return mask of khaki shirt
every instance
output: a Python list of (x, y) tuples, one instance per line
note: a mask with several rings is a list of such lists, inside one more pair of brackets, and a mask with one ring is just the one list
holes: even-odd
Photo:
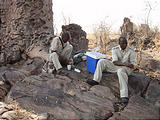
[(60, 39), (61, 39), (60, 37), (57, 37), (53, 38), (53, 39), (51, 43), (51, 45), (49, 51), (51, 54), (51, 51), (55, 51), (60, 54), (61, 54), (61, 53), (66, 46), (68, 44), (70, 44), (68, 42), (64, 43), (62, 39), (62, 41), (62, 43)]
[(125, 50), (122, 50), (120, 46), (119, 45), (117, 46), (112, 48), (112, 62), (115, 61), (121, 61), (123, 63), (130, 63), (134, 65), (135, 67), (137, 64), (137, 59), (136, 54), (134, 50), (128, 46), (127, 46)]

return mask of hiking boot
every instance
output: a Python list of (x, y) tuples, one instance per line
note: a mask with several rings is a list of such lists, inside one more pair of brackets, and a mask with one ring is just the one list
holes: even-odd
[(127, 97), (122, 97), (121, 100), (122, 103), (127, 104), (129, 100), (129, 98)]
[(87, 83), (92, 86), (100, 84), (96, 81), (92, 80), (86, 80), (86, 84)]

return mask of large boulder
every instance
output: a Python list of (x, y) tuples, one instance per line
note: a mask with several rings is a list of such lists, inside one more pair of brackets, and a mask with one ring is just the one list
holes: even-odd
[(138, 55), (137, 59), (138, 57), (138, 63), (140, 70), (141, 70), (148, 75), (153, 77), (156, 78), (160, 79), (160, 61), (154, 58), (150, 55), (145, 53), (146, 52), (138, 52), (137, 57)]
[[(0, 67), (0, 100), (3, 100), (4, 98), (10, 90), (10, 89), (16, 82), (21, 81), (27, 77), (31, 75), (36, 75), (41, 73), (41, 70), (44, 63), (43, 62), (41, 59), (35, 58), (36, 59), (26, 61), (24, 65), (24, 62), (18, 64), (20, 65), (9, 65), (5, 67)], [(23, 63), (23, 66), (19, 64), (22, 64)]]
[[(57, 119), (109, 119), (113, 114), (113, 118), (118, 118), (121, 114), (120, 118), (127, 119), (131, 118), (135, 118), (138, 110), (139, 114), (137, 118), (143, 119), (144, 118), (157, 118), (157, 104), (160, 96), (158, 93), (151, 89), (154, 85), (158, 92), (159, 85), (156, 81), (152, 84), (151, 79), (144, 74), (135, 72), (129, 77), (129, 96), (130, 98), (129, 103), (123, 110), (121, 106), (115, 106), (115, 101), (119, 100), (119, 88), (118, 79), (117, 75), (112, 73), (104, 72), (102, 79), (99, 85), (93, 86), (88, 85), (84, 81), (87, 79), (93, 79), (93, 74), (89, 73), (86, 68), (86, 63), (84, 62), (79, 63), (76, 67), (82, 71), (80, 73), (73, 71), (69, 71), (65, 68), (62, 70), (63, 74), (54, 76), (53, 74), (43, 73), (38, 72), (42, 63), (40, 59), (37, 58), (33, 60), (29, 60), (22, 65), (17, 71), (24, 71), (28, 71), (24, 79), (20, 77), (13, 85), (5, 100), (7, 102), (14, 100), (19, 103), (19, 105), (28, 110), (32, 110), (39, 114), (47, 114), (52, 115)], [(15, 80), (11, 70), (7, 73), (6, 73), (8, 80)], [(16, 70), (14, 70), (13, 73), (17, 73)], [(118, 110), (119, 114), (115, 112)], [(5, 67), (2, 68), (6, 71)], [(16, 74), (15, 78), (18, 77)], [(147, 114), (146, 116), (143, 114)]]
[(125, 17), (123, 20), (123, 24), (120, 28), (121, 32), (121, 35), (127, 37), (129, 39), (133, 33), (133, 24), (130, 20), (129, 18)]
[(150, 30), (149, 25), (145, 24), (141, 24), (139, 27), (139, 29), (137, 29), (134, 23), (130, 21), (130, 19), (126, 17), (123, 19), (123, 23), (121, 27), (120, 26), (121, 34), (121, 35), (126, 37), (128, 39), (128, 43), (133, 47), (137, 49), (141, 49), (145, 50), (149, 48), (154, 48), (155, 46), (155, 44), (153, 40), (155, 38), (155, 34), (154, 32)]
[(152, 80), (154, 81), (150, 81), (152, 82), (150, 83), (146, 93), (145, 96), (146, 99), (151, 103), (160, 109), (160, 92), (159, 94), (160, 88), (160, 81), (158, 80)]
[[(151, 80), (151, 79), (144, 74), (142, 73), (134, 72), (129, 76), (128, 80), (129, 90), (129, 95), (132, 96), (136, 94), (136, 95), (138, 94), (139, 95), (143, 95), (148, 86), (148, 85)], [(107, 86), (113, 90), (113, 92), (116, 94), (114, 95), (119, 95), (119, 86), (117, 74), (108, 73), (104, 73), (102, 77), (101, 84), (105, 86)]]
[(4, 72), (9, 68), (5, 67), (0, 67), (0, 101), (4, 100), (5, 97), (8, 93), (10, 91), (11, 85), (6, 83), (5, 80), (4, 75), (3, 77)]
[(41, 59), (37, 58), (36, 58), (32, 60), (30, 59), (29, 59), (24, 63), (22, 64), (24, 65), (15, 65), (17, 64), (10, 66), (10, 65), (7, 67), (1, 67), (0, 70), (0, 81), (4, 81), (5, 82), (7, 81), (12, 85), (19, 81), (20, 81), (31, 75), (36, 75), (41, 73), (41, 70), (44, 63)]
[(62, 27), (62, 31), (66, 31), (70, 32), (71, 38), (70, 42), (73, 46), (73, 54), (75, 52), (83, 49), (87, 50), (88, 48), (88, 39), (86, 37), (86, 32), (82, 30), (81, 26), (80, 26), (76, 24), (71, 24), (63, 26)]
[(154, 106), (148, 102), (143, 98), (139, 96), (134, 96), (130, 99), (129, 103), (122, 112), (118, 113), (114, 113), (113, 117), (111, 118), (115, 120), (116, 119), (128, 119), (132, 120), (137, 119), (153, 119), (158, 120), (159, 118), (159, 110)]
[[(114, 110), (112, 103), (112, 101), (108, 99), (105, 99), (101, 96), (95, 95), (95, 90), (87, 91), (83, 91), (83, 92), (76, 88), (74, 81), (76, 81), (76, 79), (72, 80), (69, 78), (65, 76), (60, 76), (54, 77), (53, 75), (45, 74), (41, 74), (43, 75), (35, 76), (31, 76), (27, 78), (22, 81), (15, 84), (8, 95), (8, 102), (10, 98), (11, 98), (15, 100), (24, 108), (28, 110), (33, 110), (38, 113), (43, 113), (47, 112), (52, 114), (54, 115), (56, 119), (102, 119), (109, 118)], [(78, 84), (81, 85), (80, 81)], [(106, 92), (108, 91), (106, 87)], [(111, 93), (110, 94), (113, 96)]]
[(28, 0), (2, 0), (0, 3), (0, 8), (1, 12), (0, 17), (0, 22), (1, 20), (0, 27), (0, 65), (3, 65), (7, 63), (14, 63), (20, 60), (21, 58), (21, 54), (25, 52), (25, 51), (29, 46), (33, 44), (40, 45), (45, 45), (49, 44), (49, 38), (54, 35), (53, 28), (53, 19), (52, 4), (52, 0), (44, 0), (46, 1), (40, 0), (36, 1)]
[(49, 60), (48, 59), (48, 55), (49, 55), (47, 48), (43, 46), (38, 46), (32, 45), (34, 46), (31, 46), (28, 48), (26, 52), (29, 57), (29, 58), (33, 59), (34, 58), (40, 58), (45, 61)]

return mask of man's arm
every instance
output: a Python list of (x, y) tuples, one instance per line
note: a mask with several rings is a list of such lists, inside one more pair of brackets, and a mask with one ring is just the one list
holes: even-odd
[(60, 38), (56, 37), (54, 38), (53, 39), (51, 43), (50, 51), (51, 53), (56, 52), (57, 54), (60, 58), (61, 59), (62, 58), (63, 60), (63, 56), (61, 56), (57, 51), (59, 42), (58, 44), (59, 40), (59, 39)]
[(134, 65), (129, 63), (123, 63), (119, 61), (113, 61), (113, 64), (119, 66), (125, 66), (133, 69), (134, 67)]
[(57, 37), (53, 38), (53, 39), (51, 43), (50, 49), (50, 53), (57, 52), (58, 46), (58, 38)]
[(130, 63), (122, 63), (122, 62), (118, 60), (118, 56), (116, 50), (116, 48), (113, 48), (112, 51), (112, 61), (114, 65), (119, 66), (125, 66), (130, 68), (134, 68), (134, 65)]

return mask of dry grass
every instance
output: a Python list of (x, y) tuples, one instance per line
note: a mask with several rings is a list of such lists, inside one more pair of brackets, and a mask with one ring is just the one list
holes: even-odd
[(94, 46), (94, 42), (96, 38), (95, 37), (93, 34), (87, 34), (87, 38), (89, 41), (88, 45), (89, 47), (89, 48)]

